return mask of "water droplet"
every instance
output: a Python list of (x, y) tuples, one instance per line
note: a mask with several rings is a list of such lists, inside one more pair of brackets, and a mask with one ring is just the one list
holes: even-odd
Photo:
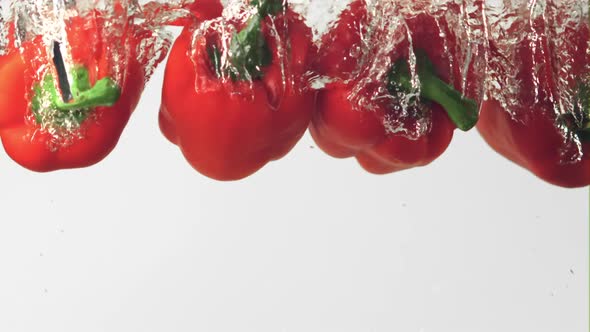
[(357, 45), (358, 46), (354, 46), (356, 47), (351, 48), (349, 55), (353, 58), (357, 58), (361, 56), (362, 52), (362, 51), (361, 47)]

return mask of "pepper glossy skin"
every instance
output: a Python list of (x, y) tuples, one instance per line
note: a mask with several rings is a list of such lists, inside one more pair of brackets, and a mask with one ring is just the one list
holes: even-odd
[[(389, 132), (384, 119), (395, 116), (391, 102), (375, 102), (372, 110), (350, 100), (353, 93), (358, 93), (358, 83), (375, 86), (360, 91), (368, 96), (379, 88), (383, 89), (387, 87), (387, 81), (366, 83), (363, 69), (359, 70), (359, 57), (351, 54), (351, 50), (362, 49), (362, 36), (366, 35), (367, 15), (365, 1), (356, 0), (341, 15), (336, 27), (324, 37), (317, 66), (319, 73), (336, 79), (318, 93), (317, 110), (313, 117), (310, 131), (315, 141), (321, 149), (331, 156), (338, 158), (355, 157), (362, 167), (370, 173), (385, 174), (429, 164), (440, 156), (449, 146), (456, 126), (441, 106), (435, 102), (420, 105), (430, 112), (431, 126), (429, 131), (417, 138)], [(434, 18), (424, 14), (420, 14), (405, 19), (412, 38), (412, 49), (425, 55), (434, 69), (434, 75), (451, 87), (459, 87), (461, 83), (458, 78), (462, 76), (457, 66), (450, 66), (445, 49), (454, 50), (454, 35), (442, 25), (438, 25)], [(400, 42), (390, 55), (392, 63), (409, 58), (410, 47), (406, 36), (404, 41)], [(465, 130), (472, 126), (477, 116), (476, 105), (470, 101), (470, 123)], [(475, 96), (477, 91), (472, 91), (471, 95)]]
[(350, 86), (345, 84), (334, 84), (318, 94), (317, 111), (314, 115), (310, 129), (311, 134), (318, 146), (329, 155), (338, 158), (344, 158), (355, 157), (359, 163), (366, 171), (376, 174), (386, 174), (429, 164), (443, 153), (451, 142), (455, 127), (446, 114), (438, 105), (432, 104), (432, 126), (429, 133), (415, 140), (410, 139), (400, 135), (388, 135), (381, 119), (387, 114), (388, 107), (384, 106), (376, 111), (360, 111), (352, 106), (348, 98), (351, 92)]
[[(220, 0), (190, 0), (180, 6), (189, 12), (186, 16), (166, 23), (168, 25), (185, 27), (198, 22), (216, 18), (222, 15), (223, 7)], [(158, 11), (169, 10), (166, 4), (161, 5), (164, 8), (159, 8)]]
[[(546, 36), (541, 33), (533, 34), (518, 45), (515, 58), (513, 62), (519, 84), (517, 105), (510, 109), (504, 108), (497, 95), (492, 95), (482, 104), (481, 119), (477, 126), (481, 135), (494, 150), (515, 163), (527, 169), (540, 178), (554, 185), (570, 188), (590, 186), (590, 141), (582, 139), (582, 128), (590, 122), (588, 98), (588, 89), (578, 85), (581, 78), (589, 76), (588, 65), (590, 58), (586, 52), (589, 46), (590, 36), (587, 24), (579, 24), (576, 29), (565, 29), (564, 33), (570, 49), (566, 51), (570, 56), (568, 62), (569, 69), (564, 71), (553, 66), (555, 53), (564, 51), (552, 48)], [(581, 101), (581, 107), (585, 108), (582, 123), (574, 123), (568, 114), (557, 115), (555, 111), (555, 101), (561, 98), (557, 84), (560, 80), (567, 83), (573, 91), (578, 91), (586, 101)], [(580, 156), (571, 159), (572, 148), (579, 143), (565, 140), (563, 124), (567, 126), (567, 131), (580, 143), (575, 149)], [(542, 20), (536, 20), (530, 28), (536, 31), (543, 31), (546, 27)]]
[[(49, 65), (48, 75), (55, 75), (55, 69), (51, 63), (41, 36), (25, 42), (22, 46), (23, 53), (12, 47), (5, 56), (0, 57), (0, 74), (3, 78), (0, 82), (0, 136), (4, 147), (9, 156), (20, 165), (32, 171), (47, 172), (62, 169), (86, 167), (99, 162), (113, 150), (132, 112), (138, 103), (144, 84), (145, 74), (142, 66), (137, 59), (137, 44), (145, 31), (130, 23), (120, 43), (128, 42), (130, 52), (129, 61), (125, 68), (124, 78), (118, 87), (120, 96), (112, 106), (101, 106), (90, 108), (88, 117), (83, 120), (74, 132), (51, 132), (43, 127), (32, 110), (35, 96), (35, 87), (43, 83), (33, 79), (32, 74)], [(76, 17), (67, 22), (68, 42), (72, 61), (77, 67), (86, 69), (90, 85), (94, 86), (99, 80), (108, 76), (111, 69), (108, 57), (104, 55), (109, 51), (109, 41), (101, 39), (100, 34), (96, 34), (98, 27), (107, 25), (106, 19), (97, 11), (85, 17)], [(93, 52), (88, 52), (87, 45), (93, 45)]]
[(195, 15), (197, 19), (201, 21), (218, 17), (220, 16), (223, 10), (223, 6), (220, 0), (196, 0), (191, 4), (187, 6), (189, 11)]
[(211, 46), (217, 44), (219, 36), (217, 30), (192, 41), (193, 30), (189, 27), (184, 30), (173, 46), (165, 73), (161, 110), (159, 116), (160, 127), (165, 137), (178, 146), (189, 163), (199, 172), (213, 179), (225, 181), (240, 180), (256, 172), (270, 161), (280, 159), (289, 152), (300, 139), (308, 126), (314, 106), (315, 92), (308, 88), (306, 73), (315, 53), (311, 40), (311, 31), (303, 22), (300, 16), (288, 9), (272, 18), (277, 23), (277, 31), (285, 45), (290, 45), (289, 49), (281, 49), (275, 38), (270, 37), (270, 16), (261, 21), (262, 33), (268, 45), (271, 56), (270, 63), (262, 68), (261, 77), (250, 80), (221, 79), (216, 71), (210, 52)]

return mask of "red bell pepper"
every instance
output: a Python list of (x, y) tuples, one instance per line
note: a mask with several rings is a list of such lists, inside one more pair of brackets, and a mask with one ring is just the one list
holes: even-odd
[[(521, 18), (524, 29), (517, 28), (522, 25), (515, 21), (513, 27), (503, 32), (504, 40), (491, 40), (490, 66), (494, 73), (490, 80), (499, 84), (493, 84), (488, 98), (483, 104), (478, 129), (482, 136), (493, 149), (515, 163), (529, 170), (541, 179), (558, 186), (567, 187), (581, 187), (590, 185), (590, 66), (589, 45), (590, 37), (588, 22), (584, 20), (571, 20), (572, 13), (557, 12), (553, 17), (548, 13), (532, 20), (528, 16)], [(525, 35), (517, 45), (498, 45), (506, 40), (517, 40)], [(552, 34), (552, 24), (559, 26), (559, 33)]]
[(223, 10), (223, 6), (220, 0), (190, 0), (185, 6), (199, 21), (203, 21), (208, 19), (212, 19), (220, 16)]
[[(4, 148), (11, 158), (21, 165), (31, 170), (41, 172), (90, 166), (104, 159), (115, 146), (132, 112), (138, 103), (146, 78), (145, 65), (150, 59), (147, 52), (140, 51), (139, 44), (152, 36), (152, 32), (138, 25), (125, 21), (120, 31), (113, 28), (107, 21), (113, 17), (96, 9), (64, 20), (67, 39), (48, 42), (40, 35), (25, 39), (20, 46), (11, 41), (7, 54), (0, 58), (0, 126), (0, 135)], [(119, 32), (117, 43), (122, 49), (115, 51), (113, 41), (104, 36)], [(127, 10), (116, 4), (112, 14), (123, 18)], [(155, 59), (156, 64), (166, 54), (165, 49), (159, 59)], [(10, 29), (14, 32), (16, 28), (13, 24)], [(114, 57), (113, 52), (120, 52)]]
[[(317, 100), (317, 110), (313, 117), (310, 132), (320, 148), (331, 156), (339, 158), (355, 157), (364, 169), (372, 173), (383, 174), (428, 164), (442, 154), (450, 143), (455, 129), (468, 130), (474, 126), (478, 117), (478, 106), (475, 101), (464, 96), (456, 89), (469, 82), (462, 90), (471, 98), (476, 98), (481, 92), (482, 81), (476, 76), (476, 62), (451, 63), (451, 58), (458, 62), (460, 50), (458, 33), (444, 15), (438, 18), (425, 13), (409, 15), (400, 10), (390, 13), (386, 11), (396, 9), (395, 2), (387, 3), (378, 19), (387, 20), (396, 15), (406, 23), (396, 26), (392, 23), (380, 28), (368, 11), (365, 1), (356, 0), (341, 15), (335, 27), (323, 37), (317, 69), (321, 74), (332, 78), (332, 82), (319, 92)], [(419, 79), (419, 100), (413, 98), (410, 103), (403, 104), (403, 100), (413, 91), (416, 73)], [(415, 61), (415, 75), (408, 63)], [(466, 73), (462, 71), (466, 64), (469, 69)], [(395, 45), (383, 52), (395, 40)]]
[(269, 162), (280, 158), (289, 152), (302, 136), (308, 126), (314, 106), (315, 91), (310, 90), (307, 77), (308, 65), (316, 52), (311, 41), (311, 31), (304, 23), (301, 17), (284, 5), (282, 0), (255, 0), (250, 4), (256, 7), (255, 13), (245, 22), (237, 20), (232, 22), (222, 19), (209, 22), (200, 27), (189, 27), (184, 30), (173, 46), (165, 73), (161, 111), (159, 117), (161, 130), (168, 139), (179, 147), (190, 164), (198, 171), (205, 175), (218, 180), (239, 180), (252, 174)]

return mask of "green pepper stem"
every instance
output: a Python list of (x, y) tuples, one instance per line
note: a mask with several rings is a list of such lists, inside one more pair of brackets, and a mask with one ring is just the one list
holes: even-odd
[[(70, 87), (72, 96), (70, 100), (64, 102), (61, 98), (56, 98), (57, 94), (52, 91), (51, 92), (53, 106), (57, 109), (63, 111), (67, 111), (92, 108), (102, 106), (111, 106), (115, 104), (120, 97), (121, 92), (119, 86), (109, 77), (103, 78), (96, 82), (94, 86), (91, 86), (89, 76), (88, 70), (82, 67), (78, 67), (73, 69), (71, 73), (72, 79)], [(52, 84), (43, 86), (47, 89), (56, 89)]]
[(96, 83), (92, 88), (78, 93), (74, 93), (74, 99), (67, 103), (60, 100), (55, 100), (55, 107), (60, 110), (65, 111), (92, 108), (102, 106), (111, 106), (116, 103), (120, 96), (120, 90), (116, 83), (111, 78), (104, 78), (96, 82)]
[(578, 133), (578, 134), (580, 138), (583, 142), (590, 142), (590, 121), (586, 126), (585, 128), (581, 129)]
[(584, 83), (580, 83), (578, 87), (577, 103), (575, 103), (575, 107), (574, 112), (576, 114), (581, 111), (583, 119), (581, 125), (572, 125), (568, 126), (568, 128), (577, 130), (577, 133), (582, 141), (586, 142), (590, 142), (590, 86)]
[[(230, 61), (232, 65), (230, 72), (233, 79), (253, 79), (260, 78), (263, 74), (261, 69), (271, 63), (272, 59), (272, 55), (266, 41), (261, 29), (262, 20), (269, 15), (274, 15), (283, 10), (283, 0), (252, 0), (251, 5), (257, 7), (257, 13), (248, 21), (247, 26), (233, 36), (230, 46)], [(215, 68), (215, 72), (220, 72), (219, 68)], [(214, 66), (218, 63), (213, 61)]]
[[(459, 92), (450, 85), (444, 82), (437, 76), (433, 64), (423, 52), (416, 52), (416, 60), (417, 72), (420, 83), (420, 96), (425, 99), (432, 101), (440, 105), (447, 113), (449, 117), (460, 130), (467, 131), (473, 128), (476, 124), (479, 117), (479, 109), (478, 105), (474, 100), (466, 98)], [(407, 60), (401, 58), (395, 64), (388, 76), (388, 85), (389, 91), (393, 94), (401, 88), (405, 93), (413, 91), (411, 75)]]
[(32, 111), (38, 124), (48, 120), (59, 126), (63, 124), (73, 122), (78, 124), (85, 120), (94, 107), (104, 106), (108, 107), (114, 105), (120, 97), (121, 91), (118, 85), (110, 78), (106, 77), (96, 82), (94, 86), (91, 86), (87, 69), (82, 67), (76, 67), (71, 72), (72, 81), (68, 83), (69, 94), (71, 97), (68, 101), (64, 101), (64, 97), (56, 86), (52, 74), (47, 74), (42, 83), (37, 84), (34, 88), (34, 96), (31, 102)]
[(252, 6), (256, 6), (258, 10), (258, 14), (260, 17), (262, 19), (269, 15), (275, 15), (283, 10), (283, 0), (252, 0), (251, 3)]

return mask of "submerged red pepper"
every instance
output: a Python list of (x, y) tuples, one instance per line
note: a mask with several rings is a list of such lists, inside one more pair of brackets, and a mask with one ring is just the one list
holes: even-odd
[[(67, 46), (55, 42), (49, 48), (41, 36), (25, 41), (20, 50), (12, 46), (6, 55), (0, 57), (0, 111), (0, 136), (5, 149), (11, 158), (21, 165), (33, 171), (44, 172), (61, 169), (85, 167), (95, 164), (107, 156), (115, 146), (131, 114), (138, 102), (144, 86), (145, 76), (144, 67), (140, 60), (138, 43), (151, 32), (131, 23), (127, 25), (118, 42), (122, 45), (128, 45), (128, 57), (116, 61), (129, 61), (120, 68), (123, 72), (118, 81), (113, 76), (113, 59), (109, 55), (112, 46), (110, 41), (103, 39), (102, 31), (108, 27), (107, 18), (100, 11), (92, 11), (83, 16), (77, 16), (66, 20)], [(64, 57), (68, 49), (71, 67), (66, 69)]]
[[(324, 37), (318, 63), (318, 70), (321, 74), (337, 79), (319, 92), (317, 103), (317, 111), (314, 115), (310, 131), (318, 146), (331, 156), (340, 158), (355, 157), (364, 169), (372, 173), (383, 174), (429, 164), (443, 153), (451, 142), (455, 128), (468, 130), (475, 125), (478, 115), (478, 106), (475, 101), (463, 97), (455, 88), (461, 86), (461, 74), (459, 66), (451, 66), (448, 54), (455, 50), (455, 35), (428, 13), (405, 17), (411, 43), (400, 27), (398, 38), (403, 39), (387, 56), (392, 64), (388, 73), (379, 80), (367, 80), (367, 65), (359, 62), (380, 61), (378, 53), (379, 47), (372, 46), (383, 42), (378, 35), (368, 42), (363, 43), (369, 22), (365, 1), (356, 0), (343, 12), (336, 26)], [(416, 68), (420, 81), (420, 102), (416, 105), (410, 105), (405, 111), (415, 113), (415, 117), (401, 117), (398, 97), (403, 98), (412, 88), (412, 78), (409, 64), (411, 55), (415, 55)], [(417, 138), (388, 127), (391, 120), (401, 122), (413, 131), (420, 131), (420, 123), (410, 123), (421, 117), (430, 119), (430, 128)], [(478, 94), (473, 89), (470, 98)], [(367, 106), (366, 100), (371, 101), (372, 107)]]
[[(499, 75), (516, 75), (517, 87), (516, 96), (508, 97), (516, 100), (509, 107), (502, 103), (504, 93), (491, 94), (489, 99), (483, 102), (478, 130), (492, 148), (510, 160), (529, 170), (540, 178), (552, 184), (564, 187), (581, 187), (590, 185), (590, 88), (588, 79), (590, 72), (588, 65), (590, 58), (587, 51), (590, 45), (590, 35), (587, 22), (579, 22), (574, 26), (566, 26), (559, 37), (568, 42), (566, 47), (556, 48), (547, 37), (548, 23), (544, 17), (530, 22), (529, 35), (516, 45), (515, 58), (507, 60), (511, 62), (510, 71), (497, 70)], [(558, 68), (556, 57), (558, 53), (567, 54), (567, 68)], [(492, 52), (491, 56), (506, 61), (499, 52)], [(560, 102), (570, 97), (572, 104)], [(523, 31), (512, 31), (522, 36)], [(492, 51), (496, 49), (496, 45), (492, 42)], [(571, 96), (563, 95), (572, 92)]]
[(304, 23), (300, 16), (283, 6), (283, 0), (254, 0), (251, 4), (257, 7), (257, 13), (244, 24), (237, 24), (238, 28), (229, 41), (229, 51), (224, 52), (223, 37), (220, 31), (212, 28), (193, 38), (194, 27), (186, 27), (172, 48), (165, 75), (161, 109), (159, 118), (161, 131), (172, 142), (178, 146), (190, 164), (198, 171), (205, 175), (218, 180), (239, 180), (252, 174), (272, 160), (280, 159), (292, 149), (308, 127), (314, 105), (315, 92), (309, 88), (306, 73), (315, 53), (311, 40), (311, 31)]

